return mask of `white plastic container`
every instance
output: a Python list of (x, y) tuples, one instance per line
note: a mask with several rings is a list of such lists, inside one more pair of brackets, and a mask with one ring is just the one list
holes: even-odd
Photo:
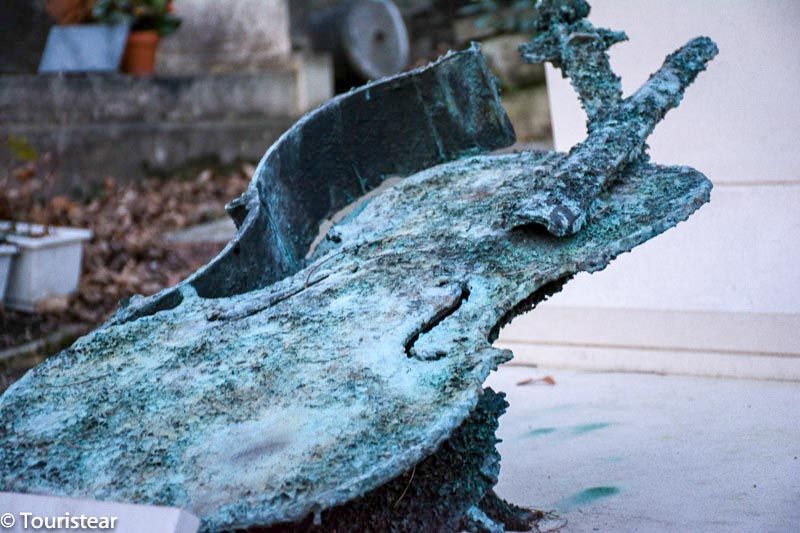
[[(74, 293), (77, 289), (81, 271), (82, 251), (82, 244), (92, 237), (91, 231), (83, 229), (63, 227), (51, 227), (48, 235), (41, 237), (26, 236), (30, 234), (42, 233), (43, 227), (33, 224), (17, 224), (17, 233), (9, 234), (6, 239), (10, 243), (16, 245), (18, 252), (12, 261), (5, 298), (5, 304), (8, 308), (29, 312), (37, 311), (37, 304), (56, 297), (65, 297)], [(11, 224), (7, 222), (0, 222), (0, 229), (8, 230)]]
[(13, 257), (17, 252), (16, 246), (9, 244), (0, 244), (0, 301), (3, 301), (5, 295)]

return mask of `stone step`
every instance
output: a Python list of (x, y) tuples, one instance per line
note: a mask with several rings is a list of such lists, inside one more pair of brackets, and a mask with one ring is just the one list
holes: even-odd
[(0, 176), (24, 164), (4, 140), (13, 138), (30, 146), (40, 158), (48, 154), (61, 178), (61, 190), (90, 190), (101, 184), (106, 177), (129, 181), (156, 174), (170, 174), (192, 166), (224, 166), (243, 161), (258, 161), (273, 142), (304, 113), (333, 96), (332, 62), (328, 56), (298, 54), (281, 64), (259, 72), (170, 76), (136, 77), (113, 73), (100, 73), (3, 76), (0, 82)]

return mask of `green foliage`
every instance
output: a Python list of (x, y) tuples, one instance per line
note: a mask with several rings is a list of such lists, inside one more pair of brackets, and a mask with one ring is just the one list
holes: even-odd
[(8, 148), (15, 158), (21, 161), (29, 163), (37, 160), (39, 156), (36, 148), (31, 145), (27, 138), (23, 137), (18, 137), (11, 135), (8, 139), (7, 144)]
[(162, 36), (166, 36), (175, 32), (180, 25), (181, 20), (171, 12), (170, 0), (97, 0), (92, 12), (94, 18), (99, 22), (112, 24), (125, 23), (131, 24), (131, 30), (155, 30)]
[(485, 28), (491, 28), (494, 33), (536, 33), (536, 12), (535, 5), (537, 0), (474, 0), (471, 4), (461, 9), (459, 14), (466, 15), (478, 15), (476, 25)]

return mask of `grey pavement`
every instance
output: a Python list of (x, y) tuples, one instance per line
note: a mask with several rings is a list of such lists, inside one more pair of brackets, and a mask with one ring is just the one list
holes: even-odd
[[(506, 392), (511, 406), (501, 420), (499, 449), (503, 457), (498, 493), (512, 502), (555, 512), (553, 518), (541, 527), (566, 532), (610, 531), (763, 532), (800, 531), (800, 383), (787, 382), (665, 376), (646, 374), (597, 373), (524, 367), (503, 367), (489, 379), (488, 385)], [(526, 378), (538, 378), (551, 375), (557, 384), (515, 385)]]

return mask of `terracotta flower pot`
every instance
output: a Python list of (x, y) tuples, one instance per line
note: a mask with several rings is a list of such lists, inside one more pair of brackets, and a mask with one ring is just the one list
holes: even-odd
[(133, 31), (129, 35), (122, 63), (122, 69), (124, 72), (136, 75), (145, 75), (152, 74), (154, 71), (157, 47), (160, 39), (158, 32), (149, 30), (147, 31)]

